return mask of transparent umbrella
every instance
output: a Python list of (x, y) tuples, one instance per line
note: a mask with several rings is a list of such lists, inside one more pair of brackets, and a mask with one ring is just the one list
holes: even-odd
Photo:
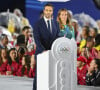
[(3, 34), (6, 34), (8, 38), (9, 41), (13, 40), (12, 39), (11, 33), (5, 28), (1, 26), (0, 27), (0, 37), (2, 33)]
[(14, 28), (16, 33), (19, 33), (21, 28), (21, 26), (19, 25), (21, 25), (19, 21), (19, 18), (14, 14), (8, 11), (9, 12), (4, 12), (0, 13), (0, 26), (2, 26), (6, 28), (8, 28), (9, 21), (12, 20), (13, 20)]
[(97, 27), (97, 23), (96, 22), (90, 15), (83, 13), (79, 14), (76, 14), (72, 17), (77, 20), (80, 26), (82, 27), (86, 25), (89, 25), (91, 27)]

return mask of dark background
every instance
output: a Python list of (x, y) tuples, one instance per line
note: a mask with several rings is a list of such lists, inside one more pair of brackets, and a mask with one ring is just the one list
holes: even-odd
[(25, 0), (0, 0), (0, 12), (6, 12), (8, 8), (10, 11), (10, 12), (14, 12), (12, 11), (16, 8), (22, 9), (21, 10), (23, 13), (25, 17)]

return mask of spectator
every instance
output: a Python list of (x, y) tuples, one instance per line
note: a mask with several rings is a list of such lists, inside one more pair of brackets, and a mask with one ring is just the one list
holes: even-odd
[(94, 48), (93, 49), (94, 43), (94, 38), (90, 36), (89, 36), (86, 41), (86, 49), (88, 53), (87, 52), (88, 57), (95, 58), (97, 57), (97, 54)]
[(96, 37), (97, 33), (98, 33), (97, 28), (91, 28), (90, 33), (90, 37), (91, 35), (94, 39)]
[(96, 59), (92, 60), (92, 61), (88, 70), (86, 77), (86, 84), (89, 86), (100, 86), (100, 59)]
[(25, 36), (21, 34), (17, 37), (17, 42), (16, 47), (17, 51), (21, 45), (21, 47), (26, 47)]
[(24, 55), (22, 59), (22, 64), (19, 68), (17, 74), (17, 76), (23, 76), (28, 77), (29, 76), (30, 64), (30, 56), (28, 55)]
[(19, 34), (15, 33), (12, 34), (12, 39), (11, 44), (14, 48), (17, 42), (17, 38)]
[(3, 47), (0, 51), (0, 74), (2, 75), (6, 75), (7, 67), (8, 62), (7, 57), (7, 50), (4, 48)]
[(8, 38), (6, 34), (2, 34), (0, 37), (0, 49), (3, 48), (7, 48), (8, 40)]
[(35, 62), (35, 58), (33, 54), (31, 57), (30, 69), (29, 73), (29, 77), (31, 77), (31, 78), (35, 76), (35, 67), (36, 63)]
[(78, 25), (78, 21), (74, 19), (72, 19), (71, 22), (74, 29), (75, 35), (75, 37), (76, 41), (79, 34), (79, 32), (78, 29), (79, 31), (78, 27), (79, 29)]
[(86, 85), (86, 81), (84, 80), (87, 78), (85, 78), (87, 70), (88, 70), (88, 68), (87, 63), (86, 65), (87, 59), (85, 57), (81, 56), (77, 58), (77, 72), (78, 84), (82, 85)]
[(33, 39), (32, 34), (29, 32), (31, 32), (31, 28), (28, 26), (24, 26), (22, 30), (22, 33), (25, 37), (25, 41), (28, 53), (28, 55), (32, 55), (35, 48), (36, 51), (35, 45), (36, 46)]
[(18, 52), (17, 50), (19, 61), (20, 66), (22, 63), (22, 58), (25, 54), (26, 53), (26, 49), (23, 47), (19, 47)]
[(11, 48), (8, 53), (8, 61), (7, 70), (6, 74), (9, 75), (14, 75), (15, 76), (19, 66), (18, 64), (17, 53), (16, 49), (15, 48)]
[(24, 26), (22, 30), (22, 34), (25, 36), (25, 40), (26, 42), (29, 38), (29, 33), (31, 28), (28, 26)]
[(34, 38), (30, 36), (31, 28), (28, 26), (24, 26), (22, 30), (22, 33), (25, 37), (26, 46), (27, 45), (32, 43), (33, 42), (29, 42), (30, 38)]
[(81, 39), (82, 39), (80, 43), (80, 52), (85, 45), (86, 47), (86, 40), (89, 35), (89, 27), (88, 26), (84, 26), (82, 29)]

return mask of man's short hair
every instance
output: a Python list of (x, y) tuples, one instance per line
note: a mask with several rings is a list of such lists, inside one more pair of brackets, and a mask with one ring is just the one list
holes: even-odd
[(25, 44), (25, 36), (21, 34), (21, 36), (20, 34), (17, 38), (17, 45), (20, 45)]
[(31, 26), (24, 26), (22, 29), (22, 31), (24, 31), (31, 28), (29, 27)]
[(54, 8), (52, 4), (50, 3), (48, 3), (44, 5), (44, 10), (46, 6), (50, 6), (50, 7)]

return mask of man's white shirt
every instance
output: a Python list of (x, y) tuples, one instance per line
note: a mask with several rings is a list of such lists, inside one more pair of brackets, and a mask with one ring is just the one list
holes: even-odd
[(52, 27), (51, 20), (52, 19), (47, 19), (44, 15), (44, 20), (46, 24), (46, 25), (48, 29), (48, 22), (47, 21), (49, 20), (50, 24), (50, 30), (52, 33)]

